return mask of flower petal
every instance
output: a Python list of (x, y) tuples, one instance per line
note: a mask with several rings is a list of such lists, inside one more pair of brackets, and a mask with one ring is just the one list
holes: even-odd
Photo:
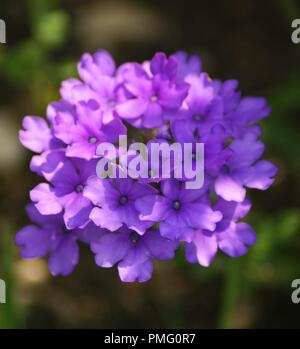
[(153, 265), (152, 261), (148, 260), (143, 263), (140, 264), (128, 265), (121, 262), (118, 267), (119, 275), (122, 281), (125, 282), (145, 282), (149, 280), (151, 278), (153, 270)]
[(148, 102), (145, 99), (139, 98), (135, 99), (130, 99), (123, 103), (118, 105), (116, 108), (117, 113), (123, 118), (126, 119), (130, 119), (138, 117), (142, 115), (146, 110), (148, 106)]
[(78, 263), (79, 261), (79, 250), (78, 245), (76, 239), (72, 234), (67, 234), (69, 235), (64, 236), (59, 245), (52, 253), (50, 257), (48, 262), (50, 271), (53, 276), (61, 275), (66, 276), (70, 274)]
[(186, 256), (188, 261), (192, 262), (197, 262), (204, 267), (208, 267), (211, 263), (215, 256), (217, 252), (218, 246), (216, 237), (213, 233), (211, 236), (204, 234), (201, 230), (197, 230), (194, 234), (192, 241), (192, 243), (187, 245), (186, 250)]
[(239, 224), (232, 223), (224, 232), (217, 233), (218, 243), (219, 247), (223, 252), (232, 257), (239, 257), (245, 254), (248, 250), (247, 246), (251, 246), (256, 242), (256, 238), (255, 233), (249, 225), (245, 223), (237, 223)]
[(143, 237), (143, 242), (146, 246), (148, 249), (151, 256), (152, 257), (161, 260), (166, 260), (171, 259), (175, 256), (175, 251), (178, 247), (178, 243), (162, 237), (158, 231), (148, 231)]
[(91, 243), (91, 247), (92, 251), (96, 254), (95, 259), (97, 265), (105, 268), (109, 268), (119, 261), (123, 259), (129, 249), (130, 243), (128, 236), (118, 232), (109, 233), (105, 234), (96, 241)]
[(274, 165), (271, 162), (262, 160), (262, 161), (257, 162), (253, 167), (253, 169), (252, 174), (250, 178), (249, 177), (246, 183), (245, 183), (247, 187), (252, 188), (260, 189), (261, 190), (265, 190), (270, 187), (270, 185), (274, 182), (274, 178), (278, 172), (278, 168)]
[(157, 103), (153, 102), (148, 103), (148, 107), (145, 112), (143, 116), (143, 126), (147, 128), (155, 128), (161, 126), (163, 123), (163, 115), (161, 106)]
[(52, 136), (48, 125), (46, 121), (40, 117), (34, 116), (26, 116), (23, 120), (23, 126), (24, 130), (19, 131), (19, 138), (22, 144), (27, 148), (33, 151), (33, 152), (40, 153), (49, 149)]
[(166, 216), (166, 214), (169, 208), (168, 206), (169, 206), (166, 200), (163, 196), (157, 195), (148, 195), (135, 200), (135, 205), (136, 209), (140, 212), (139, 216), (141, 220), (158, 221), (163, 220)]
[(215, 189), (216, 193), (226, 200), (229, 201), (235, 201), (240, 202), (244, 201), (246, 195), (246, 191), (244, 187), (240, 184), (233, 180), (230, 176), (225, 175), (221, 175), (216, 179), (215, 184)]
[(120, 228), (123, 224), (123, 223), (120, 219), (119, 215), (114, 211), (115, 212), (107, 210), (109, 209), (104, 209), (96, 207), (92, 209), (92, 210), (89, 217), (96, 225), (102, 228), (105, 228), (111, 231), (114, 231)]
[(30, 196), (31, 200), (34, 202), (36, 207), (41, 214), (47, 215), (51, 215), (60, 213), (62, 211), (62, 207), (54, 193), (50, 190), (50, 185), (46, 183), (42, 183), (38, 185), (32, 190), (31, 189)]
[(30, 225), (23, 228), (17, 233), (16, 238), (16, 245), (21, 247), (20, 253), (23, 258), (38, 258), (46, 256), (50, 249), (51, 245), (51, 231), (44, 230), (34, 225)]

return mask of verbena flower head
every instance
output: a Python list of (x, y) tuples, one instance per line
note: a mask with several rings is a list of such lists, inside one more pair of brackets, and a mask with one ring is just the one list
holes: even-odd
[[(173, 258), (178, 247), (183, 244), (188, 262), (209, 266), (219, 250), (231, 257), (238, 257), (246, 253), (248, 248), (256, 242), (255, 231), (243, 221), (251, 206), (246, 194), (250, 188), (266, 190), (273, 182), (278, 169), (270, 162), (261, 159), (265, 148), (261, 140), (261, 130), (257, 122), (269, 115), (270, 108), (264, 98), (242, 97), (236, 80), (221, 81), (212, 79), (203, 71), (200, 59), (180, 51), (168, 57), (163, 53), (156, 53), (152, 59), (141, 64), (130, 62), (117, 67), (114, 60), (108, 52), (101, 50), (92, 55), (84, 54), (78, 65), (79, 79), (72, 78), (63, 82), (60, 90), (61, 99), (48, 105), (46, 118), (35, 116), (25, 116), (19, 136), (22, 144), (35, 153), (30, 164), (30, 170), (41, 177), (41, 183), (30, 191), (31, 203), (26, 210), (32, 223), (17, 233), (16, 242), (21, 248), (20, 253), (23, 258), (37, 258), (49, 256), (49, 269), (53, 275), (69, 275), (79, 261), (78, 243), (89, 244), (98, 266), (105, 268), (116, 266), (123, 282), (143, 282), (151, 279), (154, 260), (168, 260)], [(149, 159), (145, 159), (138, 164), (141, 175), (134, 178), (100, 178), (97, 172), (99, 161), (110, 157), (123, 160), (123, 149), (116, 144), (121, 135), (128, 135), (129, 143), (139, 139), (149, 149), (152, 144), (169, 145), (176, 143), (180, 145), (191, 144), (189, 157), (194, 161), (194, 149), (198, 143), (204, 144), (204, 183), (201, 188), (193, 189), (185, 187), (188, 179), (184, 174), (181, 178), (175, 176), (176, 166), (170, 166), (171, 178), (165, 178), (160, 166), (163, 156), (149, 166)], [(99, 146), (110, 143), (117, 152), (114, 156), (99, 152)], [(135, 167), (137, 162), (130, 162), (129, 168)], [(130, 159), (136, 161), (136, 154), (131, 154)]]

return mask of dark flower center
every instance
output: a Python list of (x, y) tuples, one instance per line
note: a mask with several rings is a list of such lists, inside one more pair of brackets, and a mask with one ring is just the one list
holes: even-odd
[(128, 200), (128, 197), (126, 195), (122, 195), (121, 197), (120, 195), (119, 201), (120, 205), (124, 205), (127, 204)]
[(225, 174), (229, 174), (230, 172), (231, 171), (229, 166), (225, 164), (225, 166), (224, 164), (221, 168), (221, 173)]
[(225, 142), (224, 144), (226, 147), (231, 145), (233, 141), (233, 138), (232, 137), (228, 137)]
[(132, 232), (130, 235), (130, 239), (133, 244), (136, 244), (139, 240), (139, 236), (136, 232)]
[(95, 137), (90, 137), (89, 140), (90, 145), (91, 144), (95, 144), (97, 142), (97, 138)]
[(196, 122), (201, 122), (203, 120), (203, 116), (199, 114), (195, 114), (194, 116), (193, 114), (193, 120)]
[(81, 184), (80, 184), (76, 186), (75, 191), (78, 193), (82, 193), (84, 189), (84, 186)]
[(176, 201), (173, 201), (172, 205), (173, 209), (177, 211), (180, 210), (181, 206), (181, 202), (178, 200), (174, 200)]

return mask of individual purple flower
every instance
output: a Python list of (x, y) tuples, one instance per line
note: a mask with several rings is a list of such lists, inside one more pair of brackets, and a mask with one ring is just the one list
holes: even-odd
[(98, 101), (101, 107), (101, 111), (103, 112), (103, 122), (105, 124), (111, 121), (115, 118), (115, 113), (116, 107), (120, 102), (124, 102), (126, 98), (124, 91), (122, 87), (123, 81), (116, 78), (115, 74), (117, 74), (114, 60), (109, 53), (103, 50), (101, 50), (92, 55), (88, 54), (84, 54), (78, 65), (79, 74), (83, 81), (89, 85), (96, 93)]
[(120, 135), (126, 134), (126, 128), (122, 123), (118, 117), (106, 124), (103, 124), (103, 116), (98, 103), (92, 99), (87, 102), (81, 102), (77, 107), (77, 112), (75, 116), (68, 112), (61, 112), (56, 115), (54, 128), (56, 137), (60, 139), (67, 145), (66, 154), (67, 157), (75, 157), (89, 160), (96, 156), (96, 152), (98, 145), (104, 142), (109, 142), (113, 143), (118, 141)]
[(265, 147), (257, 138), (257, 133), (249, 132), (244, 134), (242, 138), (234, 139), (229, 148), (233, 153), (222, 167), (219, 174), (216, 179), (214, 187), (217, 194), (227, 201), (233, 201), (240, 202), (244, 201), (246, 194), (246, 187), (250, 188), (254, 188), (262, 190), (266, 190), (273, 182), (278, 169), (270, 162), (262, 160), (258, 161), (264, 151)]
[(210, 132), (211, 129), (214, 125), (223, 123), (223, 106), (221, 98), (215, 96), (214, 90), (212, 84), (209, 80), (207, 74), (203, 73), (200, 75), (189, 75), (185, 80), (191, 86), (187, 97), (184, 102), (183, 107), (176, 113), (171, 113), (168, 116), (171, 122), (172, 133), (176, 141), (187, 142), (195, 135), (196, 131), (198, 135)]
[(56, 215), (41, 215), (33, 204), (27, 206), (27, 213), (31, 220), (34, 224), (29, 225), (21, 229), (16, 236), (16, 242), (17, 246), (21, 247), (20, 252), (21, 256), (26, 259), (39, 258), (44, 257), (49, 255), (49, 268), (52, 275), (55, 276), (59, 275), (66, 276), (70, 274), (78, 263), (79, 259), (79, 255), (78, 240), (88, 244), (101, 236), (102, 230), (91, 223), (83, 229), (66, 230), (62, 214)]
[(89, 216), (92, 206), (91, 201), (82, 195), (86, 184), (89, 177), (95, 175), (96, 169), (96, 160), (87, 161), (79, 159), (74, 159), (72, 160), (66, 159), (63, 164), (50, 179), (50, 183), (42, 183), (36, 186), (30, 193), (31, 199), (40, 213), (44, 215), (51, 215), (60, 213), (64, 211), (63, 217), (67, 228), (69, 229), (73, 229), (77, 227), (84, 227), (89, 221)]
[(151, 278), (153, 269), (153, 259), (164, 260), (173, 259), (178, 243), (162, 237), (157, 230), (148, 231), (142, 236), (135, 231), (123, 226), (116, 231), (110, 232), (103, 235), (91, 244), (92, 251), (96, 254), (95, 259), (97, 265), (108, 269), (118, 263), (118, 269), (121, 280), (125, 282), (145, 282)]
[(134, 72), (131, 71), (125, 75), (125, 89), (133, 96), (125, 102), (120, 104), (116, 108), (117, 112), (121, 117), (130, 122), (136, 127), (154, 128), (162, 125), (164, 121), (164, 113), (178, 110), (187, 94), (189, 86), (186, 82), (176, 82), (169, 78), (174, 76), (173, 67), (169, 68), (167, 63), (162, 63), (162, 58), (160, 54), (156, 54), (151, 62), (151, 71), (154, 76), (150, 78), (141, 67), (135, 66)]
[(149, 185), (137, 182), (130, 178), (102, 179), (95, 176), (88, 179), (84, 192), (84, 196), (90, 200), (95, 206), (90, 214), (90, 218), (96, 225), (109, 230), (114, 231), (118, 229), (124, 224), (128, 226), (128, 228), (133, 229), (140, 234), (144, 234), (147, 228), (153, 225), (153, 223), (145, 220), (141, 221), (139, 218), (139, 214), (135, 206), (136, 200), (145, 195), (157, 193), (157, 190), (153, 187)]
[(251, 204), (250, 201), (246, 199), (241, 203), (224, 201), (220, 197), (214, 208), (222, 212), (224, 218), (217, 224), (216, 235), (219, 249), (231, 257), (239, 257), (248, 252), (248, 246), (254, 245), (256, 241), (256, 237), (255, 233), (249, 224), (240, 221), (248, 214), (251, 208)]
[[(265, 99), (260, 97), (246, 97), (241, 99), (238, 105), (234, 110), (230, 112), (225, 115), (224, 120), (227, 124), (227, 128), (231, 135), (235, 137), (239, 137), (243, 135), (247, 130), (251, 126), (261, 120), (269, 115), (271, 111), (271, 107), (270, 107)], [(260, 128), (258, 132), (260, 135)]]
[(214, 230), (217, 222), (221, 220), (222, 216), (220, 212), (212, 210), (205, 194), (207, 188), (189, 190), (185, 188), (183, 183), (175, 180), (166, 180), (161, 182), (162, 195), (155, 193), (148, 195), (144, 195), (136, 201), (135, 205), (140, 213), (140, 220), (145, 221), (160, 222), (160, 232), (162, 236), (174, 240), (179, 240), (190, 241), (194, 228), (200, 228), (210, 230)]
[(186, 259), (192, 263), (198, 263), (203, 266), (208, 267), (216, 256), (218, 248), (226, 254), (232, 257), (239, 257), (248, 252), (248, 246), (253, 245), (256, 241), (256, 237), (254, 231), (247, 223), (238, 222), (247, 215), (251, 207), (250, 201), (246, 200), (243, 203), (229, 202), (220, 198), (214, 208), (222, 213), (223, 217), (221, 221), (217, 223), (216, 230), (213, 232), (199, 229), (195, 230), (191, 242), (185, 245)]

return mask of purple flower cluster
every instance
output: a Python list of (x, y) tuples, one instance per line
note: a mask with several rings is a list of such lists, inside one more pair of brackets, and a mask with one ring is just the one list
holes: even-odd
[[(270, 114), (270, 108), (263, 98), (241, 97), (236, 80), (230, 80), (223, 82), (211, 79), (202, 69), (201, 62), (198, 57), (179, 52), (169, 57), (162, 53), (157, 53), (150, 62), (139, 63), (127, 63), (117, 67), (112, 57), (106, 51), (98, 51), (94, 55), (84, 54), (77, 68), (81, 79), (71, 79), (63, 82), (61, 88), (61, 99), (49, 105), (47, 111), (47, 120), (37, 116), (26, 116), (23, 121), (23, 128), (20, 132), (20, 142), (34, 153), (29, 169), (43, 178), (43, 182), (30, 191), (31, 202), (26, 209), (32, 224), (25, 227), (17, 233), (16, 240), (23, 258), (37, 258), (49, 256), (49, 270), (54, 275), (69, 275), (79, 262), (79, 242), (88, 244), (95, 255), (95, 261), (98, 266), (108, 268), (117, 265), (121, 280), (127, 282), (146, 281), (151, 278), (154, 260), (167, 260), (173, 258), (176, 250), (180, 245), (184, 246), (187, 261), (208, 267), (219, 250), (232, 257), (238, 257), (246, 253), (249, 246), (255, 243), (255, 233), (249, 225), (241, 221), (249, 212), (251, 205), (246, 196), (248, 188), (267, 189), (272, 183), (278, 169), (271, 163), (260, 159), (264, 151), (264, 145), (260, 140), (261, 130), (258, 122)], [(115, 178), (100, 179), (96, 174), (96, 168), (99, 157), (96, 152), (98, 145), (104, 142), (116, 143), (121, 135), (133, 134), (134, 138), (139, 133), (146, 141), (204, 143), (205, 170), (204, 185), (201, 189), (186, 189), (183, 180), (157, 178), (149, 179)]]

